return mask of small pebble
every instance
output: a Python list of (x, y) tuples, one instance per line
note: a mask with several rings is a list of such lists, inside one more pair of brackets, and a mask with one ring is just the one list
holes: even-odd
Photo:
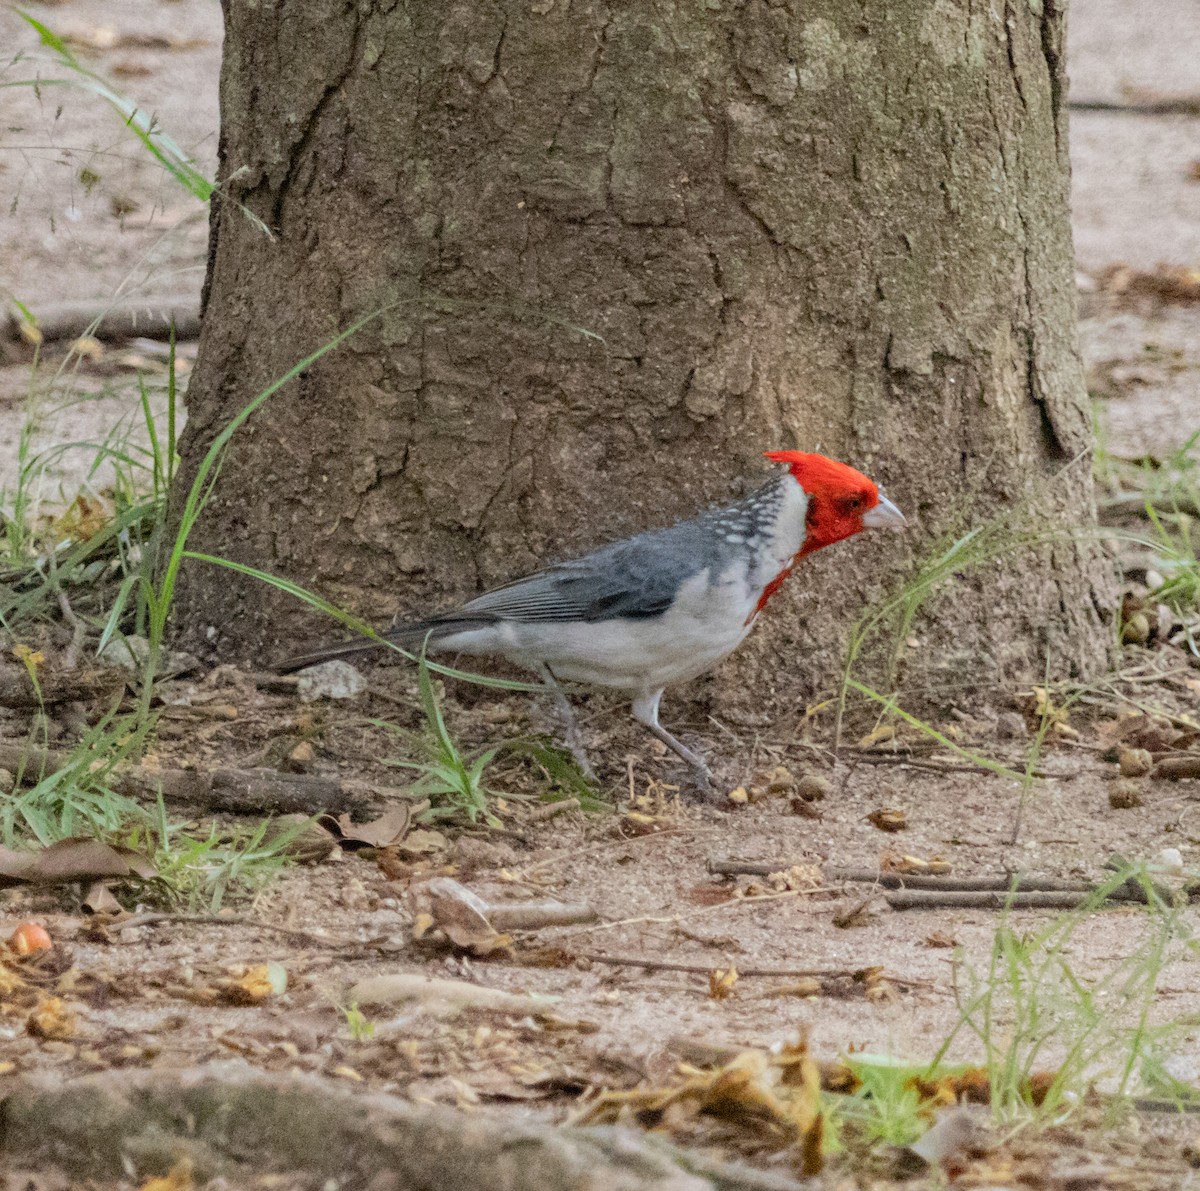
[(1015, 740), (1024, 739), (1028, 734), (1025, 718), (1013, 710), (999, 715), (996, 726), (996, 734), (999, 739)]
[(1177, 875), (1183, 871), (1183, 860), (1181, 852), (1175, 848), (1163, 848), (1155, 857), (1150, 867), (1157, 871)]
[(312, 766), (316, 759), (316, 751), (311, 741), (302, 740), (288, 754), (286, 761), (286, 767), (289, 771), (299, 773), (307, 772)]

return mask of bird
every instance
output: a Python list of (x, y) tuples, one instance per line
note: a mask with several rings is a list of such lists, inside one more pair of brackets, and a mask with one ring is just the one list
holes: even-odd
[[(564, 720), (567, 742), (586, 775), (591, 773), (561, 682), (614, 689), (630, 697), (633, 718), (692, 768), (702, 789), (711, 779), (705, 760), (660, 724), (660, 701), (666, 688), (711, 671), (743, 642), (767, 605), (803, 558), (868, 529), (902, 529), (908, 524), (900, 510), (869, 477), (849, 465), (820, 454), (776, 449), (763, 454), (778, 467), (763, 485), (739, 502), (706, 510), (695, 517), (611, 543), (584, 556), (561, 562), (493, 589), (456, 608), (392, 627), (381, 636), (405, 649), (503, 658), (537, 674), (553, 695)], [(379, 638), (363, 637), (285, 661), (277, 669), (286, 673), (381, 645)]]

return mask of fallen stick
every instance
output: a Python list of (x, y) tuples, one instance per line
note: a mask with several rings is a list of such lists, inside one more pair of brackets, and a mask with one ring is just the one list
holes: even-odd
[(1150, 777), (1154, 779), (1173, 781), (1200, 778), (1200, 755), (1192, 754), (1185, 754), (1173, 756), (1167, 756), (1158, 761), (1151, 770)]
[[(125, 764), (116, 766), (106, 777), (105, 785), (129, 798), (155, 798), (161, 792), (164, 801), (193, 809), (246, 815), (295, 814), (313, 815), (325, 810), (376, 812), (407, 794), (401, 789), (379, 789), (369, 784), (312, 775), (291, 774), (265, 768), (241, 770), (222, 768), (206, 770), (155, 769)], [(23, 784), (33, 785), (45, 777), (80, 763), (79, 756), (61, 751), (43, 749), (30, 744), (0, 745), (0, 767), (18, 775)]]
[[(708, 975), (721, 966), (719, 962), (698, 963), (658, 960), (645, 956), (611, 955), (587, 952), (574, 952), (574, 958), (610, 966), (637, 967), (649, 970), (669, 971)], [(863, 974), (878, 971), (870, 965), (858, 969), (745, 967), (734, 964), (739, 977), (840, 979), (863, 980)], [(925, 986), (926, 982), (909, 980), (884, 973), (879, 977), (893, 984), (909, 987)]]
[(1139, 100), (1071, 99), (1068, 104), (1069, 110), (1107, 112), (1140, 115), (1200, 115), (1200, 95), (1183, 94), (1152, 99)]
[(618, 920), (611, 920), (584, 927), (570, 934), (567, 938), (634, 925), (647, 924), (676, 924), (684, 919), (692, 919), (731, 909), (786, 899), (830, 893), (836, 891), (828, 887), (819, 886), (805, 889), (786, 889), (781, 891), (740, 897), (733, 896), (716, 904), (668, 915), (648, 915)]
[(1200, 505), (1194, 500), (1185, 497), (1168, 504), (1153, 499), (1150, 495), (1136, 492), (1118, 495), (1099, 502), (1097, 508), (1100, 519), (1134, 516), (1148, 517), (1148, 508), (1157, 514), (1170, 516), (1179, 513), (1184, 513), (1194, 517), (1200, 516)]
[(896, 910), (944, 908), (977, 908), (997, 910), (1060, 909), (1075, 909), (1085, 904), (1093, 897), (1093, 893), (1079, 893), (1044, 891), (1011, 893), (1006, 891), (985, 892), (914, 890), (901, 890), (883, 895), (888, 905)]
[(497, 930), (528, 930), (551, 926), (560, 926), (591, 922), (598, 918), (597, 911), (588, 905), (547, 901), (504, 904), (488, 903), (487, 918)]
[[(947, 773), (966, 773), (999, 776), (994, 768), (971, 762), (954, 762), (895, 753), (885, 753), (860, 752), (851, 754), (846, 757), (847, 764), (863, 763), (881, 765), (888, 764), (912, 767), (932, 772)], [(1055, 776), (1044, 770), (1031, 770), (1027, 776), (1042, 779)]]
[[(852, 882), (873, 883), (884, 889), (934, 891), (947, 894), (960, 893), (987, 893), (1006, 894), (1015, 887), (1020, 893), (1053, 893), (1089, 896), (1098, 892), (1098, 887), (1091, 883), (1024, 874), (989, 877), (960, 877), (891, 873), (867, 868), (832, 867), (821, 870), (826, 882)], [(787, 871), (790, 866), (787, 862), (760, 862), (731, 859), (710, 860), (707, 868), (715, 875), (768, 875)], [(1107, 894), (1107, 900), (1147, 903), (1147, 893), (1141, 882), (1132, 878)], [(1165, 887), (1152, 883), (1151, 887), (1156, 896), (1168, 903), (1172, 894)]]
[(117, 933), (161, 923), (172, 923), (211, 926), (234, 926), (249, 927), (295, 939), (319, 946), (342, 946), (346, 940), (323, 936), (308, 931), (277, 925), (257, 919), (237, 916), (207, 915), (154, 911), (140, 913), (125, 919), (103, 924), (105, 930), (111, 933)]
[(196, 339), (200, 331), (199, 295), (190, 294), (112, 302), (91, 300), (55, 302), (33, 307), (31, 320), (10, 312), (4, 322), (4, 336), (12, 342), (29, 342), (29, 328), (34, 328), (41, 342), (73, 340), (86, 335), (106, 341), (136, 337), (169, 339), (173, 323), (176, 340)]
[(581, 809), (581, 804), (579, 798), (565, 798), (530, 810), (525, 816), (524, 823), (530, 824), (552, 819), (562, 813)]
[(15, 709), (31, 709), (71, 702), (89, 703), (100, 698), (113, 699), (123, 692), (129, 675), (127, 671), (111, 668), (94, 669), (79, 671), (39, 668), (36, 685), (25, 665), (0, 663), (0, 706)]

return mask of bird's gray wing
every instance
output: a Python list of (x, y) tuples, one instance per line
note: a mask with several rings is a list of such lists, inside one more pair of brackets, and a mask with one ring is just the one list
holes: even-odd
[(671, 605), (681, 584), (709, 563), (690, 546), (685, 524), (664, 530), (654, 531), (608, 546), (580, 559), (559, 564), (481, 595), (447, 617), (492, 617), (525, 622), (597, 621), (620, 618), (641, 619), (663, 614)]

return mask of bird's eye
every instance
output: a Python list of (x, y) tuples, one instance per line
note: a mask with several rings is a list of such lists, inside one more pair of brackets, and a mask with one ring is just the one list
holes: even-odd
[(851, 497), (846, 501), (846, 506), (849, 511), (858, 511), (862, 506), (863, 502), (860, 497)]

